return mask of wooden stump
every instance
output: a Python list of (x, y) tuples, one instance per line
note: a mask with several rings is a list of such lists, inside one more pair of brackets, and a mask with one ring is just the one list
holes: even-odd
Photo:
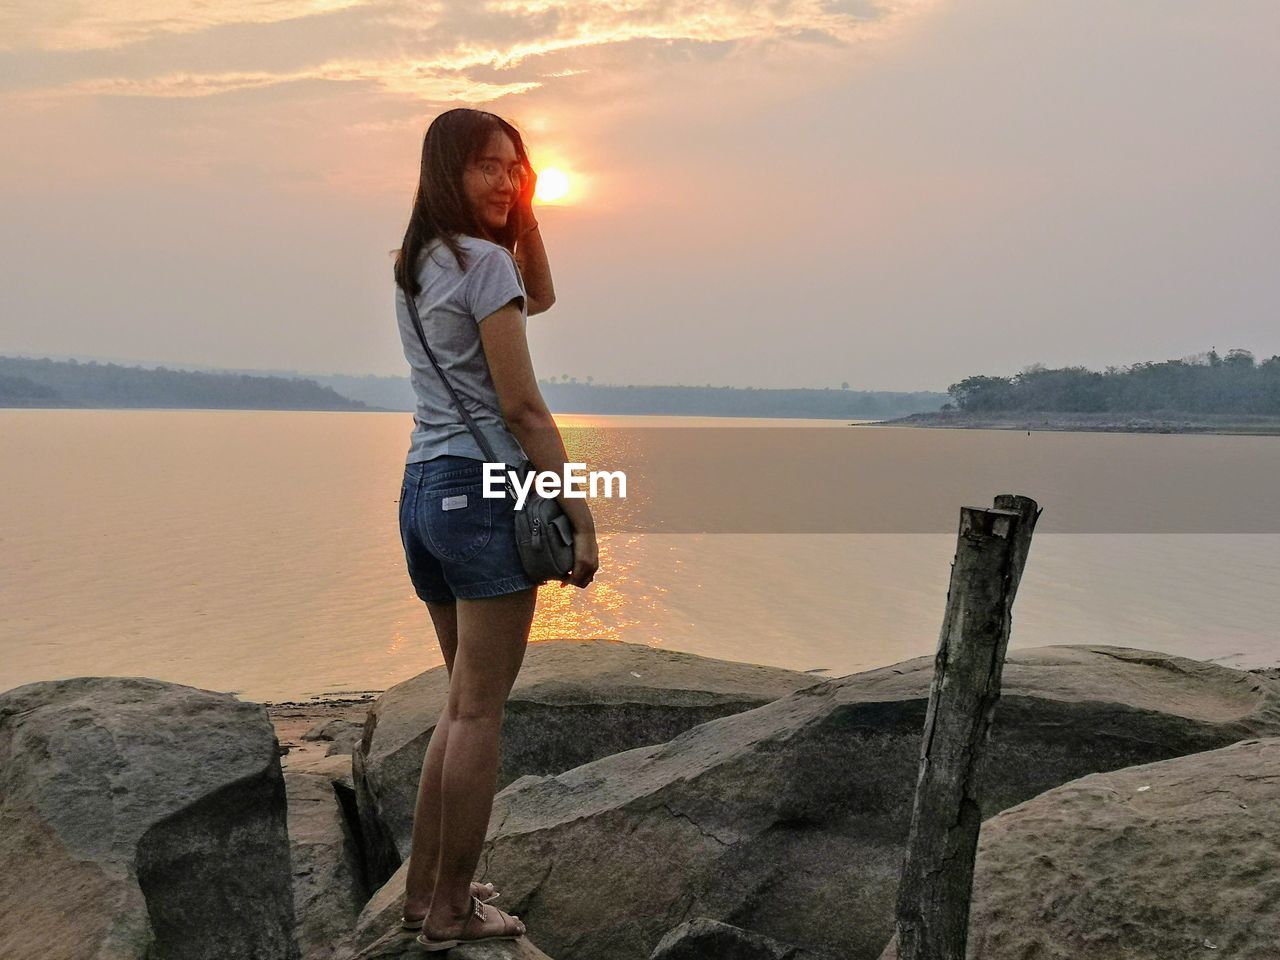
[(916, 793), (896, 912), (896, 955), (903, 960), (964, 960), (975, 855), (981, 818), (980, 781), (983, 754), (1000, 688), (1002, 670), (1010, 634), (1012, 607), (1040, 510), (1032, 499), (1001, 494), (992, 509), (962, 507), (958, 539), (924, 729)]

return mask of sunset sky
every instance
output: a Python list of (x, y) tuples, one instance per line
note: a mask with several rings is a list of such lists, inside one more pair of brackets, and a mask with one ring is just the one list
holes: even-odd
[(777, 0), (771, 3), (622, 0), (427, 2), (401, 0), (10, 0), (0, 7), (0, 352), (271, 370), (393, 374), (405, 372), (392, 306), (391, 254), (404, 232), (425, 124), (452, 105), (482, 106), (512, 119), (525, 133), (536, 167), (563, 170), (570, 189), (561, 202), (538, 208), (560, 300), (528, 324), (537, 372), (605, 382), (937, 389), (972, 373), (1011, 373), (1032, 362), (1102, 366), (1240, 346), (1280, 354), (1280, 5), (1273, 0)]

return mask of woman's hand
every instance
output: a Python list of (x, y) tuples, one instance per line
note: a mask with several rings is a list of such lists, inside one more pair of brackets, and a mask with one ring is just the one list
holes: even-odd
[(568, 578), (561, 581), (562, 586), (571, 584), (585, 589), (591, 582), (599, 567), (598, 544), (594, 529), (574, 531), (574, 566)]

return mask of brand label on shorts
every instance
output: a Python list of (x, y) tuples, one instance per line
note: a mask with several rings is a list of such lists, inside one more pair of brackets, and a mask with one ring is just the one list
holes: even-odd
[(465, 507), (467, 504), (468, 496), (464, 494), (455, 496), (443, 498), (441, 502), (442, 510), (446, 511)]

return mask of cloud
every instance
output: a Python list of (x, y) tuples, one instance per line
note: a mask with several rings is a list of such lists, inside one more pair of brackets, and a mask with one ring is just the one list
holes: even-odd
[(469, 102), (488, 102), (505, 95), (524, 92), (539, 85), (535, 82), (490, 83), (472, 79), (446, 65), (379, 60), (325, 62), (311, 68), (286, 72), (256, 71), (232, 71), (217, 73), (173, 73), (139, 79), (118, 77), (87, 80), (62, 88), (61, 92), (70, 94), (170, 98), (191, 98), (310, 81), (370, 84), (390, 93), (403, 94), (430, 101), (465, 100)]
[[(633, 45), (678, 44), (682, 52), (714, 58), (786, 45), (844, 45), (879, 36), (937, 0), (863, 0), (856, 9), (833, 6), (824, 0), (780, 0), (774, 3), (688, 0), (491, 0), (485, 4), (450, 2), (430, 4), (358, 0), (111, 0), (82, 6), (54, 0), (42, 5), (23, 3), (0, 19), (19, 89), (24, 93), (148, 97), (201, 97), (311, 80), (370, 85), (384, 92), (434, 101), (458, 99), (482, 102), (527, 91), (586, 69), (578, 59), (601, 51), (616, 53), (622, 66)], [(315, 51), (315, 63), (298, 62), (308, 49)]]
[[(489, 0), (449, 0), (421, 5), (404, 0), (238, 0), (212, 2), (141, 0), (138, 7), (116, 0), (74, 9), (54, 0), (46, 13), (27, 6), (10, 15), (26, 48), (0, 53), (0, 109), (15, 140), (28, 146), (0, 171), (0, 191), (20, 192), (33, 182), (94, 181), (268, 182), (288, 191), (338, 187), (354, 192), (399, 195), (427, 117), (454, 105), (485, 106), (510, 118), (528, 132), (539, 162), (575, 169), (581, 189), (594, 182), (597, 204), (643, 204), (664, 177), (686, 180), (707, 116), (721, 124), (834, 83), (860, 62), (855, 47), (901, 29), (941, 0), (863, 0), (856, 6), (809, 0), (761, 2), (666, 0)], [(667, 189), (658, 199), (674, 203), (681, 193)], [(665, 145), (680, 140), (679, 158)]]
[(367, 0), (160, 0), (93, 0), (89, 4), (72, 0), (21, 0), (0, 14), (0, 49), (34, 49), (62, 51), (114, 48), (142, 42), (162, 34), (191, 33), (229, 24), (270, 24), (365, 5)]
[[(880, 34), (889, 25), (896, 25), (910, 15), (935, 5), (936, 0), (892, 0), (862, 5), (858, 14), (834, 8), (822, 0), (783, 0), (769, 4), (739, 0), (668, 0), (564, 0), (490, 0), (479, 14), (472, 11), (456, 17), (447, 8), (430, 30), (435, 36), (455, 29), (460, 37), (451, 53), (457, 61), (508, 68), (529, 59), (567, 50), (626, 44), (634, 40), (666, 40), (710, 44), (733, 43), (808, 36), (848, 43)], [(545, 28), (539, 34), (501, 43), (490, 28), (500, 23), (509, 34), (513, 23), (537, 24)], [(409, 30), (416, 22), (393, 12), (388, 14), (389, 21)]]

